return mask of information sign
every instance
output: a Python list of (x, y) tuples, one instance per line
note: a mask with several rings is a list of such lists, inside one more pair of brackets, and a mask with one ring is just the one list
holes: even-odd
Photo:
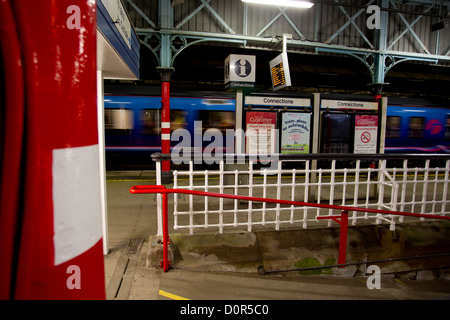
[(378, 102), (358, 101), (334, 100), (327, 100), (325, 99), (321, 101), (321, 107), (323, 108), (336, 109), (350, 109), (371, 110), (378, 110)]
[(246, 112), (246, 153), (251, 154), (270, 154), (275, 153), (276, 131), (275, 133), (277, 118), (276, 112)]
[(245, 105), (253, 105), (276, 106), (281, 106), (302, 107), (310, 107), (311, 103), (310, 99), (299, 98), (283, 97), (259, 96), (245, 96)]
[(377, 149), (378, 120), (378, 116), (374, 115), (355, 115), (355, 128), (354, 149), (354, 153), (358, 153), (369, 154), (376, 153)]
[(269, 64), (271, 75), (273, 90), (277, 90), (286, 87), (291, 86), (291, 81), (288, 61), (288, 57), (286, 52), (284, 52), (269, 62)]
[(111, 18), (114, 22), (119, 32), (129, 49), (131, 49), (131, 34), (132, 30), (130, 21), (126, 13), (126, 10), (120, 0), (112, 0), (108, 1), (104, 0), (101, 0), (103, 4)]
[(255, 78), (256, 72), (256, 56), (248, 55), (237, 55), (231, 54), (226, 58), (225, 63), (225, 70), (224, 79), (225, 85), (231, 88), (250, 88), (254, 87)]

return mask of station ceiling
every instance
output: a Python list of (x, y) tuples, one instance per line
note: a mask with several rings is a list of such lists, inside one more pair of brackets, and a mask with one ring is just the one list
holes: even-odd
[[(164, 34), (169, 34), (172, 47), (178, 39), (186, 45), (179, 51), (173, 49), (173, 60), (172, 91), (213, 91), (224, 92), (224, 60), (230, 54), (247, 54), (256, 56), (256, 90), (266, 91), (272, 89), (268, 62), (281, 52), (280, 46), (273, 46), (282, 33), (292, 33), (292, 39), (288, 44), (289, 63), (291, 72), (292, 86), (282, 90), (290, 92), (309, 92), (359, 94), (372, 94), (369, 84), (374, 82), (367, 65), (350, 54), (355, 53), (361, 57), (367, 52), (374, 52), (378, 44), (374, 32), (366, 27), (367, 14), (365, 10), (369, 4), (383, 3), (383, 8), (388, 14), (387, 28), (382, 30), (386, 37), (386, 54), (407, 54), (417, 61), (406, 61), (394, 65), (385, 75), (383, 90), (384, 95), (407, 96), (440, 96), (450, 98), (450, 26), (438, 32), (431, 31), (430, 26), (440, 20), (450, 7), (449, 1), (419, 0), (404, 1), (388, 0), (379, 3), (372, 0), (337, 0), (313, 1), (315, 5), (312, 10), (298, 11), (277, 7), (244, 5), (240, 0), (184, 0), (172, 1), (172, 10), (167, 4), (169, 0), (150, 1), (144, 0), (126, 0), (131, 20), (141, 41), (140, 58), (140, 80), (133, 82), (132, 86), (158, 87), (161, 80), (156, 68), (161, 62), (155, 57), (160, 55), (161, 39)], [(108, 84), (118, 85), (117, 80)]]
[[(196, 45), (187, 49), (178, 56), (174, 64), (175, 71), (172, 75), (171, 82), (173, 92), (203, 91), (225, 92), (224, 81), (224, 60), (230, 54), (244, 54), (255, 55), (257, 65), (255, 91), (264, 91), (271, 90), (271, 81), (269, 71), (269, 61), (279, 54), (278, 52), (244, 49), (231, 47)], [(308, 92), (358, 94), (371, 94), (370, 86), (371, 78), (366, 66), (354, 58), (335, 55), (326, 56), (322, 55), (289, 53), (289, 60), (292, 83), (291, 87), (282, 90), (286, 92)], [(384, 95), (397, 96), (441, 96), (450, 99), (450, 67), (440, 66), (417, 62), (409, 63), (405, 62), (396, 66), (390, 70), (386, 77), (387, 84), (383, 89)], [(150, 88), (148, 92), (157, 92), (160, 81), (160, 76), (156, 70), (157, 64), (155, 57), (147, 48), (141, 45), (141, 80), (132, 82), (114, 81), (107, 81), (107, 87), (120, 86), (133, 86), (156, 87), (156, 91)], [(137, 91), (142, 94), (146, 92), (145, 88)]]

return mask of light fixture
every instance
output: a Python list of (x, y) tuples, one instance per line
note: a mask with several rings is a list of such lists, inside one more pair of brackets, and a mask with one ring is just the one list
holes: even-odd
[(442, 20), (437, 23), (431, 25), (431, 30), (432, 32), (440, 30), (445, 28), (449, 26), (450, 24), (448, 20)]
[(431, 30), (432, 32), (440, 30), (445, 28), (449, 26), (450, 24), (450, 12), (448, 11), (447, 11), (440, 17), (439, 22), (438, 22), (431, 25)]
[(241, 0), (242, 2), (258, 4), (269, 5), (275, 5), (285, 7), (306, 8), (310, 8), (315, 4), (313, 3), (308, 1), (304, 1), (300, 0), (301, 1), (289, 0)]

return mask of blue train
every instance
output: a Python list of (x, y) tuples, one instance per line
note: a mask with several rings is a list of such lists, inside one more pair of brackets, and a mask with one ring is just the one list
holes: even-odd
[[(161, 151), (161, 98), (153, 96), (110, 96), (106, 95), (104, 100), (105, 112), (105, 143), (107, 160), (111, 162), (139, 164), (148, 163), (150, 154)], [(187, 129), (190, 133), (194, 132), (194, 121), (202, 120), (202, 131), (212, 128), (220, 129), (225, 134), (225, 129), (234, 129), (234, 118), (235, 104), (234, 99), (228, 98), (202, 97), (172, 97), (170, 103), (171, 131), (178, 129)], [(172, 141), (172, 147), (180, 142)]]
[[(128, 160), (141, 158), (147, 163), (149, 154), (160, 151), (161, 140), (160, 136), (161, 108), (161, 98), (157, 96), (129, 96), (105, 95), (105, 139), (107, 158), (124, 157)], [(403, 105), (389, 105), (387, 111), (385, 153), (450, 153), (450, 108)], [(192, 133), (194, 129), (194, 121), (201, 120), (203, 132), (210, 128), (215, 128), (225, 132), (226, 129), (234, 129), (234, 120), (235, 102), (233, 98), (211, 97), (171, 97), (171, 131), (182, 127)], [(177, 144), (177, 141), (173, 141), (172, 146)]]
[(450, 153), (450, 108), (433, 107), (389, 105), (387, 109), (385, 152), (388, 153), (398, 152), (405, 153)]

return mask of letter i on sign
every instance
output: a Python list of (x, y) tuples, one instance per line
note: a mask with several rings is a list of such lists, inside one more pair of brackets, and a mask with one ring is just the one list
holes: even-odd
[(246, 61), (242, 59), (239, 61), (240, 69), (240, 74), (238, 75), (242, 76), (246, 76)]

